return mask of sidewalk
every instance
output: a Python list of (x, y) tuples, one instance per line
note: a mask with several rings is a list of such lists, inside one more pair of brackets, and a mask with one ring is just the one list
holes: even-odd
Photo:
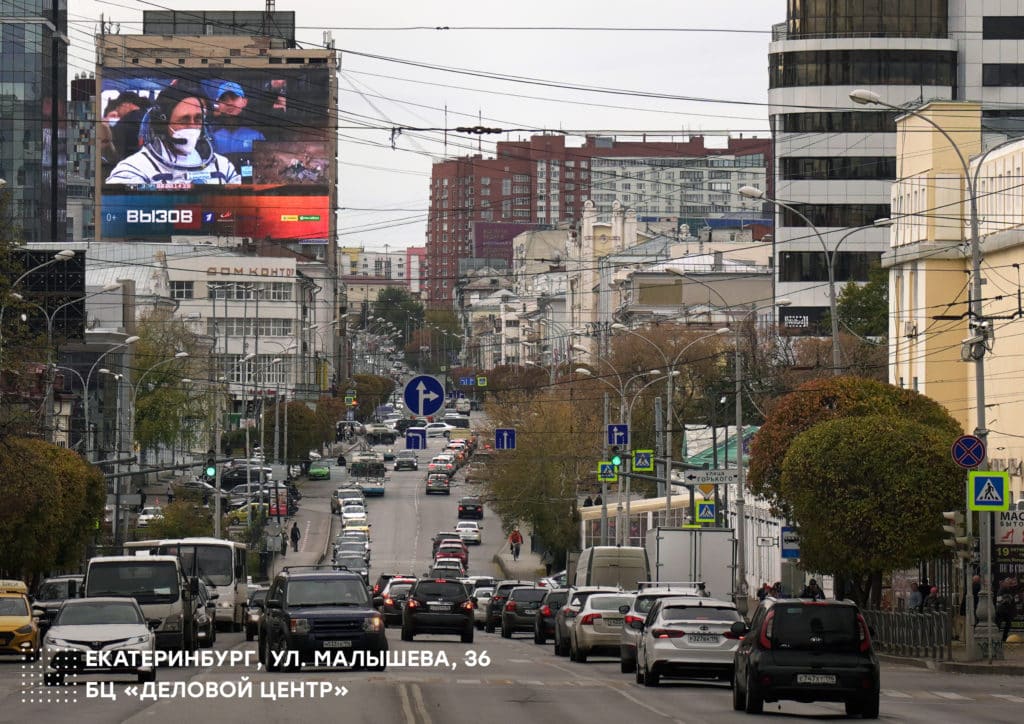
[[(301, 536), (297, 552), (292, 550), (290, 538), (287, 555), (274, 554), (270, 567), (270, 576), (271, 580), (284, 566), (315, 565), (323, 563), (329, 556), (335, 518), (329, 511), (316, 510), (300, 506), (299, 510), (294, 519), (299, 525)], [(291, 525), (289, 524), (284, 532), (286, 536), (290, 533)]]
[(497, 567), (502, 577), (506, 579), (523, 580), (537, 580), (546, 576), (545, 567), (540, 555), (530, 552), (529, 537), (528, 535), (521, 548), (519, 560), (514, 562), (508, 543), (504, 544), (494, 556), (492, 560)]
[(954, 642), (951, 660), (938, 661), (927, 658), (900, 656), (883, 653), (878, 654), (879, 661), (916, 667), (936, 671), (952, 673), (983, 675), (1024, 676), (1024, 644), (1008, 643), (1003, 645), (1005, 659), (994, 659), (990, 665), (987, 660), (975, 661), (967, 661), (967, 651), (958, 642)]

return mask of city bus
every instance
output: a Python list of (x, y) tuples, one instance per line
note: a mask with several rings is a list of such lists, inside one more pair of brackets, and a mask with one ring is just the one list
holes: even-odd
[(188, 577), (199, 576), (205, 581), (211, 592), (219, 594), (216, 600), (217, 624), (238, 632), (244, 625), (248, 593), (247, 584), (247, 548), (245, 543), (209, 537), (194, 537), (192, 538), (132, 541), (124, 544), (125, 554), (134, 555), (136, 551), (144, 551), (151, 555), (174, 555), (180, 559), (185, 573)]

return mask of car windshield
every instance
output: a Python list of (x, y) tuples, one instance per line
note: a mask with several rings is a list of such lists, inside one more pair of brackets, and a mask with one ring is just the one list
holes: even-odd
[(629, 605), (632, 601), (632, 597), (628, 596), (609, 596), (600, 595), (589, 598), (588, 605), (591, 610), (602, 611), (608, 611), (617, 610), (620, 606)]
[(521, 590), (514, 590), (510, 595), (510, 599), (523, 602), (538, 602), (542, 600), (547, 593), (547, 589), (523, 589)]
[(848, 606), (789, 606), (781, 605), (771, 608), (775, 615), (772, 621), (772, 639), (780, 649), (805, 649), (853, 650), (859, 646), (859, 631), (855, 608)]
[(350, 531), (342, 534), (341, 538), (342, 542), (361, 542), (365, 543), (367, 539), (366, 533), (362, 531)]
[(465, 522), (457, 525), (457, 527), (460, 531), (463, 530), (476, 530), (479, 526), (474, 522)]
[(133, 596), (140, 604), (173, 603), (179, 598), (179, 580), (177, 566), (171, 562), (156, 561), (146, 562), (141, 558), (139, 562), (113, 561), (104, 563), (102, 559), (90, 565), (87, 581), (86, 596)]
[(137, 607), (130, 602), (105, 602), (99, 603), (77, 602), (67, 604), (62, 608), (54, 624), (59, 626), (88, 625), (127, 624), (146, 625)]
[(29, 615), (29, 611), (25, 599), (19, 597), (17, 598), (12, 597), (8, 598), (0, 598), (0, 616), (18, 616), (20, 617)]
[(345, 505), (342, 511), (346, 514), (365, 514), (365, 509), (360, 505)]
[(387, 594), (394, 598), (399, 597), (406, 597), (412, 587), (412, 584), (398, 584), (390, 586)]
[(666, 621), (696, 621), (733, 622), (741, 620), (735, 609), (704, 606), (673, 606), (662, 609), (661, 618)]
[(484, 598), (489, 598), (493, 593), (493, 588), (489, 587), (485, 587), (474, 590), (472, 595), (477, 597)]
[(405, 459), (416, 459), (417, 456), (415, 452), (405, 451), (400, 451), (397, 456), (398, 458)]
[(294, 580), (289, 583), (287, 595), (288, 605), (295, 607), (324, 606), (365, 606), (369, 603), (365, 586), (361, 580), (351, 579), (324, 579), (320, 580)]
[(432, 581), (427, 581), (419, 584), (416, 588), (415, 595), (422, 598), (442, 598), (452, 600), (458, 600), (467, 598), (465, 587), (461, 584), (456, 582)]
[(341, 554), (336, 559), (337, 564), (346, 566), (350, 568), (361, 568), (365, 567), (365, 559), (360, 555)]
[(40, 587), (35, 598), (39, 601), (47, 601), (62, 600), (68, 597), (69, 585), (69, 580), (50, 580), (43, 583)]
[(639, 613), (648, 613), (655, 603), (660, 597), (658, 596), (641, 596), (636, 599), (634, 606), (635, 610)]

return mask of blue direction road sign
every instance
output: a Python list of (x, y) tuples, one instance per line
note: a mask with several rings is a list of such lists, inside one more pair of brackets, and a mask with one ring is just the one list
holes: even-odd
[(459, 383), (460, 385), (465, 386), (475, 386), (476, 382), (475, 377), (461, 377)]
[(1009, 511), (1009, 473), (994, 471), (970, 471), (968, 475), (969, 510), (982, 511)]
[(617, 477), (615, 466), (611, 461), (603, 461), (598, 463), (598, 473), (597, 475), (598, 481), (605, 482), (615, 481)]
[(435, 377), (424, 375), (413, 377), (404, 388), (404, 400), (407, 408), (414, 416), (429, 416), (440, 410), (444, 403), (445, 397), (444, 385)]
[(405, 435), (406, 449), (411, 450), (423, 450), (427, 448), (426, 433), (426, 429), (418, 429), (416, 430), (407, 430)]
[(794, 527), (786, 526), (781, 527), (781, 558), (786, 559), (796, 559), (800, 557), (799, 542), (799, 535)]
[(640, 472), (654, 472), (654, 450), (635, 450), (633, 454), (632, 470)]
[(699, 502), (696, 504), (697, 510), (697, 514), (696, 519), (698, 523), (714, 523), (716, 518), (715, 511), (715, 504), (708, 502)]
[(607, 427), (607, 445), (629, 445), (629, 433), (627, 424), (609, 424)]
[(974, 468), (981, 464), (985, 458), (986, 452), (986, 448), (984, 442), (979, 438), (973, 435), (962, 435), (955, 440), (952, 446), (951, 451), (952, 456), (957, 465), (966, 468)]
[(511, 428), (499, 428), (495, 430), (495, 448), (499, 450), (511, 450), (516, 448), (516, 430)]

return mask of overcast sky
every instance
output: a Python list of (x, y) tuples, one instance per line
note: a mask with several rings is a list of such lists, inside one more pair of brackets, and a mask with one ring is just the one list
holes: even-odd
[[(686, 133), (767, 135), (767, 49), (772, 24), (785, 20), (785, 0), (717, 0), (713, 2), (641, 0), (631, 2), (524, 0), (511, 4), (410, 0), (347, 2), (277, 0), (277, 11), (295, 11), (299, 42), (321, 45), (324, 30), (330, 30), (342, 55), (339, 81), (340, 119), (340, 243), (380, 250), (423, 244), (431, 163), (444, 155), (443, 132), (403, 132), (392, 139), (391, 127), (451, 128), (480, 122), (489, 127), (567, 130), (574, 134), (652, 132)], [(101, 14), (121, 24), (121, 33), (140, 33), (143, 9), (171, 9), (169, 2), (69, 0), (70, 60), (74, 70), (90, 69), (95, 57), (92, 41)], [(263, 3), (232, 0), (174, 0), (175, 10), (261, 10)], [(481, 73), (523, 77), (553, 84), (520, 83), (363, 57), (356, 52)], [(448, 156), (475, 152), (479, 139), (451, 133), (448, 137)], [(565, 89), (564, 84), (672, 96), (660, 98)], [(494, 136), (484, 136), (483, 152), (493, 151)], [(529, 136), (526, 131), (500, 136), (501, 140)], [(582, 30), (578, 28), (626, 28), (630, 30)], [(570, 136), (569, 145), (580, 145), (582, 138)], [(735, 101), (728, 104), (686, 99)]]

